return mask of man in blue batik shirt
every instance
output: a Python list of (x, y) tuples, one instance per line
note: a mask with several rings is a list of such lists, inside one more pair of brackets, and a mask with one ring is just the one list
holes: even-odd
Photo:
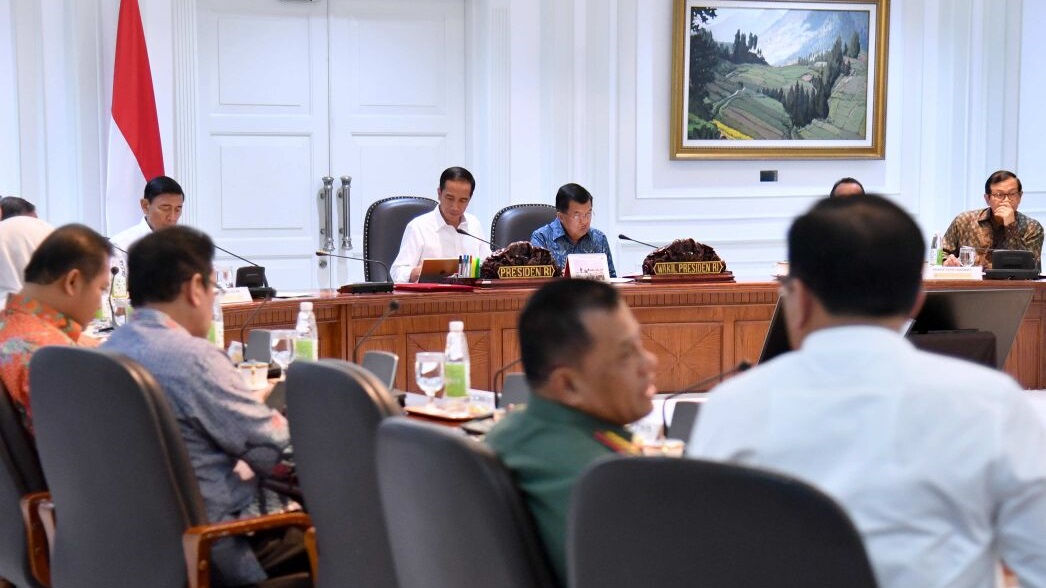
[(575, 183), (568, 183), (559, 189), (556, 196), (557, 218), (533, 232), (531, 239), (531, 244), (548, 249), (551, 253), (557, 266), (562, 269), (566, 264), (567, 256), (571, 254), (600, 253), (606, 254), (610, 277), (617, 277), (608, 240), (601, 231), (591, 228), (593, 197), (585, 188)]

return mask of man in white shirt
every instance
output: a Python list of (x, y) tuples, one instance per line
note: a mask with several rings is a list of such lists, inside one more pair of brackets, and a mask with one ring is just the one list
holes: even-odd
[(33, 253), (41, 243), (54, 229), (51, 225), (33, 216), (23, 215), (7, 218), (0, 223), (0, 310), (6, 305), (7, 295), (22, 290), (24, 283), (24, 271)]
[(926, 248), (917, 225), (903, 210), (880, 196), (824, 199), (795, 221), (788, 234), (790, 272), (781, 285), (788, 334), (795, 349), (716, 388), (704, 406), (688, 449), (690, 456), (732, 462), (780, 471), (806, 480), (834, 497), (849, 514), (862, 536), (881, 588), (992, 587), (1000, 559), (1017, 573), (1022, 588), (1046, 587), (1046, 431), (1019, 386), (1007, 375), (964, 361), (919, 351), (899, 333), (906, 319), (922, 302), (921, 270)]
[(406, 227), (399, 252), (391, 268), (392, 279), (396, 282), (416, 282), (420, 275), (422, 260), (437, 258), (456, 258), (462, 255), (469, 255), (482, 259), (490, 254), (490, 247), (481, 240), (457, 233), (457, 228), (477, 237), (484, 237), (484, 229), (475, 216), (466, 212), (475, 188), (474, 176), (466, 169), (461, 167), (450, 167), (441, 174), (439, 187), (437, 191), (438, 205), (435, 209), (412, 220)]
[(125, 257), (123, 253), (127, 251), (133, 243), (142, 237), (156, 230), (177, 224), (181, 216), (185, 198), (182, 188), (175, 180), (166, 176), (158, 176), (148, 182), (145, 187), (143, 197), (140, 201), (140, 206), (143, 213), (143, 218), (139, 223), (120, 232), (110, 238), (110, 242), (118, 248), (118, 255)]

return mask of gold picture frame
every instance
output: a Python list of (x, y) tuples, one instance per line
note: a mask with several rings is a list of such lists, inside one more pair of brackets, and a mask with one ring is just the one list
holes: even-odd
[(888, 48), (889, 0), (809, 0), (798, 2), (775, 0), (674, 0), (670, 157), (676, 159), (883, 159), (885, 155), (886, 82)]

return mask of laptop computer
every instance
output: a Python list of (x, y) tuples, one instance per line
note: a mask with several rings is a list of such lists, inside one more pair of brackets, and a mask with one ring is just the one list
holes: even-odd
[(447, 277), (451, 276), (457, 273), (459, 265), (459, 259), (455, 258), (432, 258), (422, 260), (421, 272), (419, 278), (419, 283), (443, 283)]

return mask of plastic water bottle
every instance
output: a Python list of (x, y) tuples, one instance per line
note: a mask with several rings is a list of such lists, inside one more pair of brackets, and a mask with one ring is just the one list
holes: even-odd
[(221, 304), (221, 294), (215, 294), (212, 310), (212, 322), (208, 334), (208, 340), (220, 349), (224, 349), (224, 322)]
[(470, 364), (467, 340), (463, 328), (463, 321), (451, 321), (446, 342), (444, 374), (444, 409), (449, 412), (462, 412), (466, 410), (470, 386)]
[(318, 359), (318, 331), (317, 324), (313, 310), (313, 303), (309, 301), (301, 302), (295, 330), (297, 334), (294, 346), (294, 360), (301, 359), (314, 361)]

